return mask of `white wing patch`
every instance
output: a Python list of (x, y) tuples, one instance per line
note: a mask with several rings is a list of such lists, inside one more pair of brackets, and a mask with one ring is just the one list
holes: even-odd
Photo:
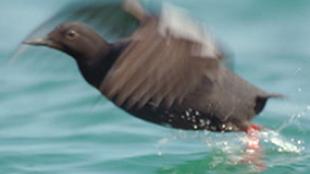
[(197, 43), (201, 45), (193, 48), (193, 55), (201, 57), (214, 58), (218, 58), (219, 52), (213, 39), (209, 36), (207, 32), (199, 23), (195, 21), (187, 14), (185, 10), (166, 3), (164, 3), (163, 6), (159, 21), (159, 26), (158, 30), (163, 37), (170, 35), (176, 38), (183, 38)]

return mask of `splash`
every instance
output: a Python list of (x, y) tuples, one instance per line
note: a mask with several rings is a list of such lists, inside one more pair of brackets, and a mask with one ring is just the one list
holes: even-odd
[[(172, 131), (170, 135), (160, 138), (156, 145), (157, 155), (162, 156), (171, 153), (171, 152), (180, 154), (183, 153), (188, 155), (193, 154), (201, 154), (206, 153), (206, 160), (210, 160), (207, 167), (214, 168), (220, 167), (224, 165), (231, 166), (245, 166), (254, 172), (262, 172), (273, 166), (276, 162), (272, 162), (265, 161), (270, 157), (270, 152), (272, 152), (271, 154), (288, 154), (297, 155), (302, 154), (305, 149), (303, 141), (291, 138), (284, 137), (280, 132), (272, 130), (264, 129), (262, 131), (258, 131), (252, 135), (241, 133), (213, 133), (206, 131), (202, 132)], [(175, 147), (180, 147), (177, 151), (175, 151)], [(195, 149), (192, 148), (194, 145)]]
[(310, 105), (307, 105), (305, 108), (298, 112), (294, 114), (286, 121), (281, 125), (280, 125), (278, 129), (274, 130), (266, 130), (262, 132), (261, 133), (261, 138), (265, 140), (263, 142), (271, 144), (276, 147), (277, 151), (279, 152), (296, 153), (301, 154), (305, 149), (304, 141), (293, 138), (288, 139), (282, 136), (281, 133), (283, 130), (293, 125), (296, 125), (298, 130), (303, 130), (301, 124), (301, 118), (308, 114), (310, 111)]
[(277, 132), (281, 132), (282, 131), (286, 128), (294, 124), (298, 126), (299, 129), (303, 129), (302, 128), (300, 125), (301, 121), (300, 123), (301, 118), (310, 113), (310, 105), (308, 105), (303, 109), (302, 109), (298, 112), (292, 115), (291, 116), (288, 120), (289, 121), (284, 122), (277, 130)]
[(293, 138), (289, 140), (280, 135), (280, 133), (276, 131), (270, 130), (262, 132), (261, 133), (261, 137), (264, 141), (265, 143), (269, 143), (274, 146), (275, 146), (278, 152), (298, 153), (300, 153), (306, 149), (303, 146), (303, 141), (301, 140), (297, 140), (297, 141), (294, 139)]

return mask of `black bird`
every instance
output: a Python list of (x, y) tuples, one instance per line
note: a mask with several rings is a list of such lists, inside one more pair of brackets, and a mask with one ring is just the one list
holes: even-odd
[(81, 73), (87, 82), (99, 90), (104, 95), (121, 108), (135, 116), (151, 122), (176, 128), (198, 130), (223, 131), (246, 131), (254, 126), (250, 122), (252, 118), (262, 111), (268, 99), (272, 97), (278, 97), (278, 95), (266, 92), (252, 85), (229, 70), (223, 63), (224, 55), (200, 26), (178, 13), (172, 13), (170, 9), (164, 10), (158, 15), (152, 14), (146, 10), (136, 1), (126, 1), (124, 10), (139, 21), (139, 26), (130, 37), (111, 43), (102, 38), (95, 30), (84, 24), (77, 22), (66, 22), (57, 27), (44, 38), (24, 41), (25, 44), (44, 46), (56, 49), (66, 53), (75, 59)]

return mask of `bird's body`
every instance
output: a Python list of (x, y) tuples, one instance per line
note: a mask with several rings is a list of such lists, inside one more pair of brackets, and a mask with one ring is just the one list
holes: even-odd
[(173, 26), (167, 26), (165, 22), (166, 16), (156, 16), (150, 15), (137, 6), (127, 6), (126, 9), (140, 21), (140, 27), (133, 33), (131, 37), (111, 44), (107, 42), (93, 30), (81, 23), (66, 23), (58, 27), (48, 35), (47, 41), (29, 41), (28, 44), (49, 46), (71, 55), (76, 61), (81, 73), (87, 82), (96, 88), (117, 105), (134, 116), (159, 124), (184, 129), (220, 131), (246, 131), (250, 125), (250, 120), (256, 115), (262, 111), (268, 98), (275, 96), (262, 90), (261, 90), (242, 79), (231, 71), (222, 63), (223, 55), (206, 34), (197, 27), (192, 31), (178, 33)]
[(107, 73), (112, 66), (120, 55), (122, 53), (129, 43), (125, 42), (119, 42), (121, 43), (110, 44), (107, 53), (100, 55), (94, 59), (86, 63), (84, 62), (77, 62), (80, 71), (82, 75), (87, 82), (93, 86), (98, 89), (100, 88), (100, 85), (104, 79)]
[[(143, 119), (160, 124), (167, 125), (175, 128), (201, 130), (224, 131), (231, 131), (246, 130), (249, 125), (250, 119), (260, 112), (264, 106), (269, 94), (251, 85), (237, 76), (221, 64), (219, 54), (215, 54), (210, 58), (203, 56), (197, 55), (191, 56), (197, 52), (188, 52), (195, 43), (194, 42), (171, 36), (162, 36), (159, 30), (150, 30), (159, 27), (159, 22), (157, 18), (153, 18), (147, 20), (136, 33), (138, 36), (132, 36), (134, 41), (136, 37), (136, 43), (129, 44), (127, 48), (123, 50), (115, 64), (111, 68), (106, 78), (102, 80), (99, 90), (106, 96), (119, 106), (136, 116)], [(178, 56), (173, 60), (172, 56), (179, 53), (170, 53), (176, 51), (180, 52)], [(144, 60), (144, 56), (138, 54), (150, 54)], [(184, 61), (183, 64), (176, 62), (173, 63), (169, 61)], [(162, 60), (162, 66), (157, 62)], [(261, 97), (264, 101), (258, 102)], [(165, 59), (159, 60), (158, 56)], [(258, 106), (261, 109), (255, 110)], [(148, 48), (143, 48), (144, 44)], [(169, 64), (164, 67), (164, 63)], [(185, 60), (180, 59), (184, 56)], [(145, 30), (146, 36), (143, 36)]]

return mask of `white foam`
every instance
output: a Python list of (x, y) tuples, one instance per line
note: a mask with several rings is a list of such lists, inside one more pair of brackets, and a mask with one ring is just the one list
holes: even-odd
[(261, 133), (261, 137), (268, 140), (268, 142), (272, 143), (273, 145), (277, 146), (279, 152), (286, 152), (297, 153), (301, 153), (303, 149), (304, 148), (300, 147), (302, 142), (299, 139), (297, 142), (293, 141), (289, 141), (285, 139), (277, 132), (270, 130), (266, 131)]

